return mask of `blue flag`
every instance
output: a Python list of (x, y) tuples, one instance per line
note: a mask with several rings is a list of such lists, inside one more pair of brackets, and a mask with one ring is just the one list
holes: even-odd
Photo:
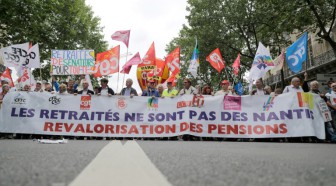
[(302, 36), (286, 50), (286, 61), (290, 69), (295, 73), (297, 73), (301, 71), (303, 62), (307, 61), (307, 52), (308, 54), (307, 46), (308, 34), (306, 31), (303, 36)]
[(237, 94), (241, 96), (244, 92), (244, 88), (241, 82), (238, 82), (234, 87), (234, 88), (237, 93)]

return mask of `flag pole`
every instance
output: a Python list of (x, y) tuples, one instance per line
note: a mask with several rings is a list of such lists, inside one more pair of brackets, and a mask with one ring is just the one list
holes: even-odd
[[(122, 83), (122, 87), (124, 85), (125, 75), (125, 74), (124, 72)], [(126, 62), (125, 65), (127, 63), (128, 53), (128, 48), (127, 46), (126, 58)], [(120, 69), (119, 68), (119, 70), (120, 70)], [(118, 71), (118, 73), (119, 73), (119, 72)], [(117, 87), (117, 89), (118, 89), (118, 88)]]

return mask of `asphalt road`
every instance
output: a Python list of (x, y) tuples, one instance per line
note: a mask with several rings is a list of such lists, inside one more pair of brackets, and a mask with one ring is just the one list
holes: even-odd
[[(247, 142), (207, 142), (203, 141), (195, 142), (171, 141), (137, 141), (141, 148), (156, 167), (168, 181), (172, 185), (179, 185), (183, 186), (190, 185), (196, 186), (201, 185), (272, 185), (336, 185), (336, 149), (334, 144), (296, 143), (269, 143)], [(31, 140), (0, 140), (0, 186), (13, 186), (17, 185), (38, 186), (63, 186), (71, 183), (110, 141), (76, 141), (72, 140), (67, 144), (39, 144)], [(113, 175), (109, 175), (109, 179), (113, 179)]]

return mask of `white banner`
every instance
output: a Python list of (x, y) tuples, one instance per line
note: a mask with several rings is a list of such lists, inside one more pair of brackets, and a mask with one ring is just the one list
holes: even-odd
[(40, 68), (40, 59), (39, 48), (38, 44), (36, 44), (29, 49), (29, 43), (25, 43), (23, 44), (18, 44), (9, 46), (1, 49), (2, 59), (7, 67), (21, 67), (36, 68)]
[(195, 96), (185, 95), (174, 98), (128, 97), (117, 96), (107, 97), (103, 96), (71, 95), (63, 95), (44, 93), (26, 92), (12, 92), (6, 95), (0, 113), (0, 132), (58, 135), (89, 136), (132, 137), (155, 137), (174, 136), (184, 134), (209, 137), (246, 138), (286, 137), (315, 136), (321, 139), (325, 139), (325, 131), (323, 118), (318, 105), (320, 96), (307, 93), (293, 93), (283, 94), (276, 97), (264, 96)]
[(87, 74), (91, 74), (91, 68), (93, 68), (95, 64), (95, 59), (94, 50), (51, 50), (51, 66), (52, 74), (55, 75), (74, 75)]

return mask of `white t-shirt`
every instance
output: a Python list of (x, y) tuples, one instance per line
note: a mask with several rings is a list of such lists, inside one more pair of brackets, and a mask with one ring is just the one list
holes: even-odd
[(334, 106), (336, 106), (336, 94), (333, 90), (331, 93), (327, 93), (326, 96), (330, 101), (330, 103)]
[(108, 93), (108, 88), (106, 87), (107, 88), (102, 88), (100, 94), (102, 95), (106, 95), (107, 97)]
[(263, 89), (257, 89), (257, 90), (255, 94), (256, 95), (265, 95), (265, 93)]
[(299, 88), (295, 88), (293, 85), (289, 85), (288, 87), (287, 85), (283, 91), (283, 93), (294, 92), (303, 92), (303, 88), (302, 90), (301, 85)]
[(218, 95), (233, 95), (231, 91), (227, 90), (228, 91), (220, 90), (215, 93), (216, 97)]
[(184, 88), (180, 90), (179, 95), (185, 95), (183, 94), (189, 95), (194, 94), (198, 94), (198, 92), (196, 88), (192, 86), (190, 86), (189, 89), (186, 89)]

